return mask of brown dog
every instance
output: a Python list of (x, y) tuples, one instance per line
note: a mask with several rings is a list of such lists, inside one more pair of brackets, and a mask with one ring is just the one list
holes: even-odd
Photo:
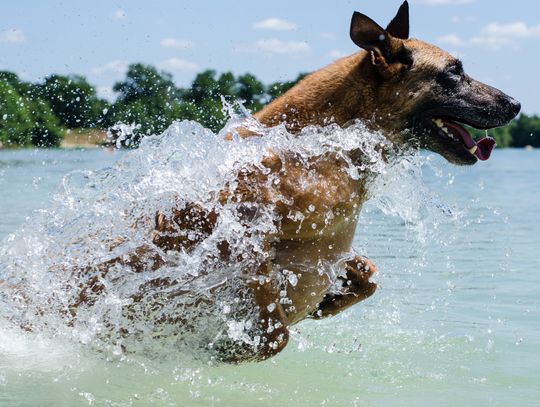
[[(308, 317), (319, 318), (334, 315), (372, 295), (377, 286), (369, 280), (376, 267), (363, 256), (342, 260), (350, 251), (360, 209), (367, 198), (365, 181), (352, 179), (345, 170), (346, 159), (330, 153), (308, 162), (301, 161), (293, 154), (269, 152), (261, 164), (267, 169), (247, 168), (239, 172), (234, 190), (224, 190), (218, 201), (236, 204), (238, 217), (246, 224), (254, 220), (258, 209), (272, 203), (276, 232), (262, 236), (263, 253), (242, 270), (244, 276), (242, 300), (254, 315), (252, 333), (260, 339), (247, 347), (234, 341), (216, 346), (221, 353), (220, 359), (230, 361), (261, 360), (277, 354), (288, 342), (288, 327)], [(437, 47), (409, 37), (408, 5), (406, 1), (385, 30), (368, 17), (357, 12), (353, 14), (350, 30), (351, 39), (362, 50), (308, 76), (296, 86), (254, 116), (259, 122), (269, 127), (283, 123), (293, 134), (308, 125), (324, 126), (331, 123), (342, 126), (354, 120), (362, 120), (370, 129), (382, 132), (392, 144), (403, 148), (425, 148), (438, 153), (454, 164), (473, 164), (479, 159), (488, 159), (494, 144), (490, 137), (475, 142), (460, 123), (482, 129), (505, 125), (521, 110), (518, 102), (498, 90), (476, 81), (465, 74), (460, 61)], [(175, 209), (167, 215), (158, 212), (152, 245), (138, 249), (134, 254), (99, 266), (104, 275), (112, 264), (121, 264), (139, 271), (147, 269), (158, 270), (165, 261), (159, 253), (163, 251), (192, 251), (211, 234), (220, 218), (220, 212), (204, 210), (199, 204), (193, 203)], [(103, 289), (96, 281), (82, 291), (75, 307), (88, 301)], [(321, 271), (320, 264), (341, 262), (344, 272), (333, 278)], [(216, 258), (234, 260), (227, 241), (219, 245)], [(348, 158), (359, 164), (363, 158), (359, 151), (353, 151)], [(147, 284), (165, 288), (169, 282), (157, 279)], [(238, 132), (245, 138), (257, 135), (243, 129)], [(295, 284), (283, 284), (292, 274)], [(181, 317), (167, 322), (185, 324)], [(269, 177), (278, 178), (279, 182), (268, 184)], [(336, 280), (341, 280), (341, 289), (335, 290)], [(300, 219), (290, 213), (301, 214)], [(133, 301), (141, 301), (143, 294)]]

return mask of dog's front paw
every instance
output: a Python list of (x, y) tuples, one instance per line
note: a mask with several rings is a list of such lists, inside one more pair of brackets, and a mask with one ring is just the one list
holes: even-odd
[(310, 316), (317, 319), (335, 315), (340, 312), (371, 296), (376, 290), (377, 284), (369, 281), (369, 279), (376, 271), (375, 265), (365, 257), (357, 256), (353, 259), (345, 262), (345, 275), (337, 278), (341, 283), (341, 287), (327, 294), (318, 306), (312, 313)]
[(377, 284), (369, 281), (370, 278), (377, 270), (376, 266), (367, 258), (360, 256), (356, 256), (354, 259), (350, 260), (345, 263), (345, 269), (346, 275), (340, 278), (343, 280), (343, 287), (344, 293), (351, 294), (364, 299), (372, 295), (375, 291), (377, 287)]

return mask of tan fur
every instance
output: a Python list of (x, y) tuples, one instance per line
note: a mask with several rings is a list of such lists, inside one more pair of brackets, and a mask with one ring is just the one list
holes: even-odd
[[(342, 257), (350, 252), (359, 213), (367, 197), (365, 181), (352, 180), (345, 171), (346, 162), (334, 154), (329, 153), (306, 162), (300, 161), (293, 153), (268, 151), (262, 163), (267, 169), (245, 168), (238, 173), (235, 190), (224, 189), (219, 198), (223, 202), (235, 202), (241, 220), (247, 224), (252, 220), (258, 206), (272, 205), (275, 209), (275, 223), (278, 228), (277, 233), (263, 237), (267, 256), (249, 270), (243, 271), (253, 279), (246, 283), (251, 293), (252, 306), (259, 311), (258, 327), (263, 333), (263, 343), (254, 359), (264, 359), (278, 353), (287, 343), (289, 326), (309, 317), (317, 318), (334, 315), (373, 294), (377, 286), (368, 280), (376, 269), (370, 261), (360, 256), (344, 261)], [(432, 45), (417, 40), (390, 38), (385, 51), (388, 56), (397, 55), (406, 47), (414, 64), (407, 65), (407, 58), (386, 60), (378, 44), (364, 46), (370, 51), (360, 51), (308, 76), (288, 92), (254, 115), (257, 120), (268, 127), (284, 123), (290, 132), (296, 133), (308, 125), (324, 126), (333, 123), (343, 126), (352, 120), (361, 120), (370, 128), (383, 132), (390, 141), (400, 143), (412, 112), (430, 95), (435, 75), (457, 60), (449, 54)], [(211, 233), (219, 217), (219, 213), (207, 212), (193, 202), (182, 209), (173, 209), (171, 217), (156, 213), (153, 244), (163, 250), (190, 250)], [(140, 270), (141, 260), (150, 259), (149, 269), (158, 269), (164, 261), (152, 247), (144, 247), (128, 259), (116, 260)], [(321, 262), (335, 263), (340, 261), (344, 271), (343, 288), (337, 293), (329, 293), (332, 282), (328, 275), (320, 272)], [(286, 286), (286, 302), (279, 296), (279, 274), (286, 271), (298, 275), (298, 284)], [(396, 32), (408, 32), (408, 18), (404, 23), (405, 2), (392, 25)], [(228, 241), (219, 245), (215, 258), (228, 259), (231, 255)], [(358, 32), (363, 32), (362, 21), (373, 29), (380, 29), (355, 14), (359, 19)], [(245, 129), (237, 129), (242, 137), (259, 136)], [(270, 174), (280, 181), (269, 186), (268, 179)], [(153, 286), (166, 286), (168, 281), (155, 281)], [(84, 290), (78, 303), (85, 301)]]
[[(406, 77), (404, 82), (399, 76), (400, 64), (390, 67), (390, 80), (382, 77), (379, 69), (372, 64), (369, 52), (362, 51), (339, 60), (327, 67), (313, 73), (302, 80), (298, 85), (253, 116), (266, 126), (274, 126), (284, 122), (290, 132), (296, 132), (308, 125), (318, 125), (322, 126), (335, 123), (341, 126), (354, 119), (358, 119), (374, 129), (381, 130), (388, 136), (396, 135), (403, 131), (404, 118), (418, 105), (419, 101), (428, 90), (431, 84), (424, 79), (429, 78), (456, 59), (448, 53), (433, 45), (414, 39), (406, 40), (406, 47), (412, 51), (414, 61), (413, 74)], [(405, 41), (394, 40), (400, 44)]]

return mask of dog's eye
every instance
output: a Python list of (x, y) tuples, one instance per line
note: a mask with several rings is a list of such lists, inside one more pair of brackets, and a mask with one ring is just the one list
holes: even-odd
[(457, 64), (449, 67), (448, 67), (446, 71), (449, 76), (460, 77), (464, 74), (463, 67), (462, 68), (461, 64)]

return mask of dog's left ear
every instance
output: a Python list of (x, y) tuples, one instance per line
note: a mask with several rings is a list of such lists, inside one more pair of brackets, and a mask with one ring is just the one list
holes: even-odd
[(374, 21), (362, 13), (354, 12), (352, 17), (350, 29), (350, 37), (355, 44), (361, 48), (375, 53), (377, 57), (387, 58), (391, 55), (390, 36), (386, 31)]
[(409, 8), (408, 3), (406, 0), (400, 7), (396, 15), (387, 26), (386, 31), (394, 37), (405, 40), (409, 38)]
[(399, 39), (394, 38), (390, 33), (368, 17), (358, 12), (354, 12), (351, 22), (350, 32), (350, 36), (353, 42), (358, 46), (370, 52), (373, 65), (377, 66), (380, 73), (385, 77), (389, 77), (396, 73), (400, 69), (401, 65), (399, 59), (400, 55), (399, 51), (402, 47)]

